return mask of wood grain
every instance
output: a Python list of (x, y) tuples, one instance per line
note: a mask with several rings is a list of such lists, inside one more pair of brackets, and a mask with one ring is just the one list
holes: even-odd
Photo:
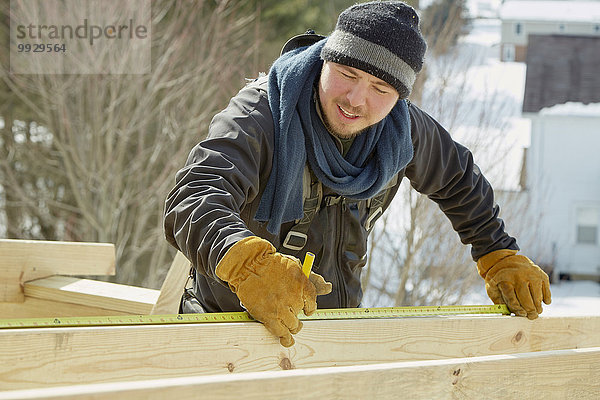
[(600, 395), (600, 347), (562, 350), (426, 361), (385, 363), (370, 365), (284, 371), (202, 376), (92, 385), (85, 385), (47, 389), (0, 393), (0, 399), (126, 399), (130, 400), (175, 398), (179, 400), (203, 398), (214, 400), (243, 398), (248, 400), (291, 399), (376, 399), (380, 400), (404, 398), (416, 399), (597, 399)]
[(178, 251), (171, 265), (160, 290), (160, 294), (150, 314), (158, 315), (163, 314), (175, 314), (179, 312), (179, 307), (181, 299), (190, 270), (190, 261), (186, 258), (184, 254)]
[(0, 239), (0, 302), (24, 302), (23, 284), (30, 280), (55, 275), (115, 275), (115, 252), (114, 245), (106, 243), (61, 242)]
[(78, 384), (82, 382), (97, 383), (201, 375), (358, 365), (404, 361), (443, 359), (600, 346), (600, 317), (541, 317), (533, 321), (517, 317), (488, 316), (464, 317), (418, 317), (393, 319), (305, 321), (303, 330), (296, 336), (296, 346), (286, 349), (258, 323), (220, 323), (153, 326), (50, 328), (0, 330), (0, 388), (5, 390)]
[(25, 283), (24, 288), (25, 296), (35, 298), (58, 301), (59, 302), (83, 305), (128, 313), (129, 314), (139, 314), (148, 315), (159, 295), (158, 290), (93, 280), (62, 276), (52, 276)]
[(38, 318), (61, 317), (96, 316), (117, 315), (131, 315), (131, 313), (105, 309), (97, 307), (68, 303), (26, 297), (23, 303), (12, 303), (0, 302), (0, 318), (6, 318), (10, 319), (19, 318)]

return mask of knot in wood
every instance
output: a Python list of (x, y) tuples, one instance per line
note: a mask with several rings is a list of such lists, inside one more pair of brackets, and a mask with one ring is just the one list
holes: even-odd
[(512, 340), (513, 344), (517, 344), (522, 340), (524, 335), (523, 331), (519, 330), (514, 336)]
[(456, 385), (459, 382), (460, 378), (461, 370), (459, 367), (458, 369), (454, 370), (452, 374), (455, 377), (452, 382), (452, 385)]
[(283, 358), (282, 358), (279, 364), (280, 368), (284, 370), (288, 370), (293, 369), (293, 366), (289, 358), (285, 357)]

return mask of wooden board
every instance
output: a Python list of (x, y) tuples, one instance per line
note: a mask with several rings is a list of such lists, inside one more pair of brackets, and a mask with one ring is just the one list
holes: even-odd
[(92, 280), (61, 276), (54, 276), (27, 282), (24, 286), (25, 297), (37, 298), (65, 303), (82, 305), (133, 314), (148, 315), (152, 309), (159, 295), (159, 291), (157, 290)]
[(19, 318), (39, 318), (62, 317), (96, 316), (117, 315), (131, 315), (131, 313), (105, 309), (97, 307), (68, 303), (25, 297), (25, 301), (21, 303), (12, 303), (0, 302), (0, 318), (6, 318), (10, 319)]
[(186, 282), (190, 272), (190, 261), (186, 258), (184, 254), (178, 251), (171, 265), (160, 290), (160, 294), (150, 314), (158, 315), (161, 314), (174, 314), (179, 312), (179, 307), (184, 290)]
[(223, 375), (200, 376), (131, 382), (74, 386), (0, 393), (0, 399), (122, 399), (135, 400), (175, 398), (179, 400), (204, 398), (213, 400), (226, 399), (304, 399), (308, 400), (319, 399), (454, 399), (458, 398), (487, 399), (594, 399), (600, 398), (600, 347), (582, 349), (575, 349), (427, 361), (386, 363), (364, 366), (356, 366), (304, 369), (291, 371), (263, 372)]
[(115, 275), (115, 245), (104, 243), (60, 242), (0, 239), (0, 302), (24, 302), (23, 284), (30, 280), (55, 275)]
[(150, 326), (51, 328), (0, 330), (0, 388), (15, 389), (94, 383), (214, 374), (372, 364), (389, 362), (454, 358), (600, 346), (600, 317), (541, 317), (533, 321), (520, 317), (480, 316), (476, 317), (420, 317), (392, 319), (305, 321), (303, 330), (296, 336), (296, 346), (285, 348), (258, 323), (240, 323)]

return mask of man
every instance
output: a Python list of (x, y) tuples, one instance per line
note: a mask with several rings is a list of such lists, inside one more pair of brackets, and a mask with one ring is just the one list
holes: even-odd
[[(296, 315), (301, 311), (310, 314), (317, 308), (359, 307), (362, 296), (360, 273), (366, 262), (367, 237), (375, 221), (389, 205), (403, 177), (408, 177), (413, 187), (437, 203), (450, 220), (464, 243), (472, 244), (472, 254), (493, 303), (506, 303), (513, 313), (533, 319), (542, 311), (541, 302), (550, 303), (549, 277), (526, 257), (518, 254), (516, 240), (505, 233), (490, 185), (473, 162), (472, 154), (457, 142), (430, 116), (406, 100), (422, 64), (426, 48), (415, 10), (400, 1), (360, 3), (342, 12), (332, 35), (311, 45), (286, 51), (273, 65), (267, 77), (258, 79), (241, 90), (211, 123), (207, 138), (193, 149), (184, 168), (177, 173), (176, 185), (166, 200), (165, 227), (167, 239), (190, 259), (196, 271), (193, 292), (203, 312), (240, 311), (244, 308), (278, 337), (283, 346), (291, 346), (302, 325)], [(299, 260), (308, 250), (316, 255), (314, 272), (308, 279), (302, 274)]]

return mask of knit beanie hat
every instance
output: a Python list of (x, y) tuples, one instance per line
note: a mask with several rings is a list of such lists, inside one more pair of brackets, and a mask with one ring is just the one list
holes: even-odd
[(321, 53), (321, 57), (325, 60), (357, 68), (385, 81), (397, 90), (401, 99), (407, 98), (411, 91), (417, 74), (422, 68), (424, 56), (426, 49), (426, 43), (419, 29), (419, 19), (414, 9), (405, 3), (398, 1), (372, 1), (351, 6), (340, 14), (335, 29), (328, 39)]

